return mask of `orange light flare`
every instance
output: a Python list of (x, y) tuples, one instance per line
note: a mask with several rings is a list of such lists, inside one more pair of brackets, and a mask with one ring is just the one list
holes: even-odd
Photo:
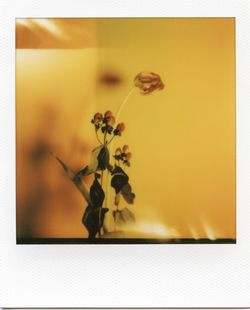
[(180, 235), (176, 229), (174, 228), (168, 227), (162, 223), (156, 222), (155, 222), (140, 221), (135, 224), (126, 226), (123, 230), (127, 232), (129, 232), (137, 234), (141, 234), (160, 238), (178, 238)]
[(216, 236), (218, 235), (215, 231), (207, 221), (203, 221), (203, 228), (208, 239), (212, 240), (216, 240), (217, 238)]
[(65, 41), (69, 39), (65, 32), (63, 31), (62, 30), (53, 20), (44, 18), (35, 18), (37, 19), (29, 18), (20, 18), (22, 19), (17, 19), (16, 24), (24, 26), (32, 30), (37, 27), (42, 28), (42, 29), (47, 31), (52, 35), (60, 40), (61, 40)]

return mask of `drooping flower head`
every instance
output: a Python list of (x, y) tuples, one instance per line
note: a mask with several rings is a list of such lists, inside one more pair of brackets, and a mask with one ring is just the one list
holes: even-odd
[(164, 87), (164, 85), (159, 75), (155, 73), (151, 72), (139, 72), (141, 73), (137, 74), (134, 80), (134, 85), (140, 89), (141, 90), (141, 94), (146, 95), (151, 93), (156, 90), (162, 90)]
[(123, 123), (119, 123), (116, 127), (116, 129), (114, 131), (114, 135), (118, 135), (121, 136), (121, 134), (125, 129), (125, 124)]

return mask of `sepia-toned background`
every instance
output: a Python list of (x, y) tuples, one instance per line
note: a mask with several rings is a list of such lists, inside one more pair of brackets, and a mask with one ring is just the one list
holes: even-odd
[[(58, 163), (49, 155), (50, 150), (54, 152), (75, 170), (79, 169), (88, 164), (92, 148), (96, 146), (95, 135), (90, 120), (96, 111), (115, 110), (132, 85), (136, 74), (144, 70), (159, 73), (165, 85), (165, 90), (144, 97), (137, 91), (133, 92), (119, 119), (127, 125), (124, 135), (116, 141), (116, 145), (129, 144), (133, 156), (129, 173), (136, 196), (136, 203), (131, 208), (136, 215), (139, 227), (144, 232), (179, 238), (235, 238), (236, 207), (235, 202), (235, 26), (233, 18), (166, 18), (139, 19), (16, 19), (16, 120), (17, 196), (17, 237), (86, 237), (87, 233), (81, 222), (86, 203), (65, 175)], [(86, 183), (91, 184), (90, 177)]]

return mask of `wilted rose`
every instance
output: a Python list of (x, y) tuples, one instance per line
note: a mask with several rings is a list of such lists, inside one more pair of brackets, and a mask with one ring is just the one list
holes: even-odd
[(134, 80), (134, 85), (140, 89), (142, 94), (145, 95), (149, 94), (156, 90), (162, 90), (164, 87), (164, 85), (159, 75), (155, 73), (151, 72), (139, 72), (141, 73), (137, 74)]

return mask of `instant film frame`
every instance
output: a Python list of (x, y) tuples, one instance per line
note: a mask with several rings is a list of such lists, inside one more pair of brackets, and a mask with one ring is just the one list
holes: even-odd
[(235, 18), (141, 18), (16, 18), (16, 215), (18, 244), (31, 243), (133, 244), (150, 243), (236, 243), (236, 145)]
[[(2, 14), (1, 19), (4, 31), (4, 50), (1, 54), (1, 62), (4, 69), (1, 78), (4, 105), (1, 112), (1, 123), (4, 124), (1, 140), (1, 168), (3, 172), (1, 179), (2, 192), (1, 199), (1, 291), (0, 302), (3, 307), (151, 307), (245, 307), (249, 305), (249, 226), (248, 191), (249, 165), (247, 161), (249, 149), (247, 140), (249, 111), (248, 105), (249, 93), (247, 86), (249, 82), (248, 74), (249, 62), (246, 56), (249, 51), (248, 27), (249, 5), (246, 1), (235, 2), (231, 1), (207, 2), (168, 1), (144, 2), (143, 8), (136, 2), (128, 2), (115, 7), (116, 2), (76, 2), (74, 7), (67, 1), (49, 3), (47, 2), (15, 1), (2, 4)], [(16, 18), (63, 17), (84, 17), (90, 17), (209, 17), (236, 17), (237, 85), (237, 233), (237, 243), (220, 245), (125, 245), (97, 245), (49, 245), (16, 245), (15, 214), (15, 102), (14, 84), (15, 80), (15, 47), (14, 43)], [(96, 298), (96, 283), (101, 284), (97, 294), (101, 298)]]

